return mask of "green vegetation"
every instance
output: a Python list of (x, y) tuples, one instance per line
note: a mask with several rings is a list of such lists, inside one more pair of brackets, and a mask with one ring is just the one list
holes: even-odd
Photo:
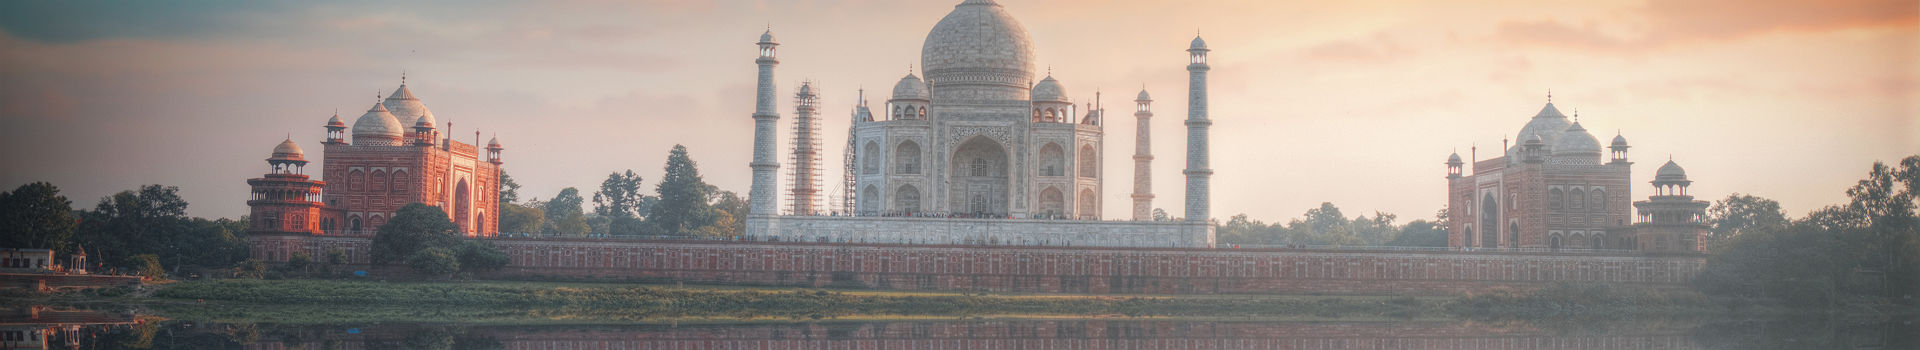
[[(392, 220), (381, 226), (372, 243), (372, 259), (375, 264), (387, 264), (404, 263), (416, 271), (429, 276), (445, 277), (455, 273), (497, 269), (506, 265), (511, 259), (489, 242), (465, 240), (457, 231), (457, 227), (440, 208), (412, 202), (398, 210)], [(294, 256), (299, 260), (297, 264), (292, 258), (285, 266), (290, 271), (306, 270), (307, 260), (303, 254)]]
[(245, 239), (239, 235), (248, 225), (244, 216), (240, 220), (191, 218), (184, 215), (188, 204), (177, 193), (177, 186), (148, 185), (102, 198), (92, 210), (75, 210), (54, 185), (42, 181), (24, 185), (9, 192), (0, 192), (0, 233), (0, 247), (53, 249), (62, 257), (84, 248), (89, 255), (90, 270), (105, 272), (117, 271), (142, 273), (154, 277), (162, 277), (188, 270), (224, 269), (246, 258), (247, 250)]
[(1883, 300), (1913, 308), (1920, 290), (1920, 236), (1920, 219), (1916, 219), (1916, 207), (1920, 200), (1920, 156), (1904, 158), (1897, 167), (1875, 162), (1865, 179), (1846, 191), (1851, 202), (1817, 210), (1798, 220), (1787, 220), (1772, 200), (1736, 194), (1714, 204), (1710, 220), (1717, 243), (1706, 268), (1693, 282), (1699, 291), (1718, 296), (1764, 298), (1795, 307), (1841, 310), (1852, 304), (1872, 304)]
[(1307, 211), (1302, 218), (1292, 220), (1284, 224), (1277, 223), (1269, 224), (1249, 218), (1245, 213), (1233, 216), (1225, 223), (1220, 225), (1217, 232), (1220, 242), (1227, 244), (1268, 245), (1330, 245), (1363, 246), (1389, 245), (1404, 246), (1445, 247), (1447, 237), (1446, 233), (1447, 211), (1443, 208), (1437, 213), (1434, 221), (1416, 220), (1403, 226), (1395, 225), (1396, 215), (1377, 211), (1372, 218), (1363, 215), (1348, 219), (1335, 204), (1328, 202)]
[(653, 234), (653, 229), (642, 219), (658, 201), (658, 197), (648, 196), (642, 191), (643, 179), (631, 170), (627, 170), (624, 174), (618, 172), (610, 173), (597, 192), (593, 194), (596, 218), (599, 223), (593, 226), (595, 234), (626, 235)]
[(733, 233), (726, 231), (726, 227), (713, 225), (723, 213), (713, 210), (710, 197), (714, 192), (713, 188), (704, 182), (694, 162), (683, 145), (675, 145), (670, 153), (665, 166), (665, 176), (656, 187), (659, 195), (659, 203), (651, 208), (646, 219), (662, 234), (681, 235), (729, 236)]
[(589, 228), (581, 208), (583, 200), (576, 188), (568, 187), (563, 189), (554, 197), (550, 200), (545, 202), (534, 201), (531, 205), (543, 208), (545, 217), (541, 229), (541, 233), (547, 235), (572, 236), (584, 236), (589, 232)]
[(53, 249), (63, 255), (71, 252), (69, 245), (74, 237), (76, 223), (72, 214), (71, 203), (66, 197), (58, 194), (59, 189), (50, 183), (42, 182), (33, 182), (21, 186), (12, 191), (0, 192), (0, 229), (9, 234), (0, 235), (0, 247), (44, 249)]

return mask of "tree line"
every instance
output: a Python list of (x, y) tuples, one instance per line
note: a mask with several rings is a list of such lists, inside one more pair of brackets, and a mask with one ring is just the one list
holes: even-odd
[(566, 187), (547, 200), (535, 198), (519, 203), (518, 185), (503, 173), (502, 182), (500, 227), (502, 232), (513, 234), (534, 234), (550, 236), (592, 236), (596, 237), (646, 235), (651, 236), (673, 235), (713, 237), (736, 237), (744, 230), (747, 202), (736, 194), (705, 183), (694, 161), (682, 144), (672, 147), (664, 168), (664, 177), (655, 185), (651, 194), (644, 190), (644, 179), (631, 170), (610, 173), (592, 196), (593, 211), (589, 212), (583, 210), (586, 199), (576, 187)]
[(1268, 223), (1249, 218), (1245, 213), (1232, 216), (1226, 223), (1217, 223), (1216, 237), (1221, 244), (1276, 246), (1299, 245), (1443, 247), (1447, 246), (1447, 209), (1441, 208), (1432, 220), (1420, 219), (1401, 225), (1395, 224), (1398, 215), (1376, 211), (1371, 218), (1363, 214), (1352, 218), (1346, 217), (1338, 207), (1330, 202), (1323, 202), (1319, 207), (1309, 209), (1299, 218), (1292, 219), (1285, 223)]
[(184, 272), (196, 273), (211, 269), (226, 269), (247, 258), (248, 250), (245, 234), (249, 219), (245, 215), (238, 219), (190, 217), (186, 215), (187, 202), (178, 195), (178, 186), (148, 185), (102, 197), (92, 209), (74, 209), (71, 202), (55, 185), (45, 182), (33, 182), (0, 194), (0, 233), (0, 247), (50, 249), (63, 257), (84, 249), (88, 256), (88, 269), (98, 273), (136, 273), (156, 277)]

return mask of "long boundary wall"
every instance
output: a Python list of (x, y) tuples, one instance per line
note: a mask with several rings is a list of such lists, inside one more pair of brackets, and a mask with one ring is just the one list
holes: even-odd
[(1155, 294), (1376, 294), (1440, 295), (1540, 288), (1557, 281), (1626, 283), (1653, 286), (1679, 286), (1691, 278), (1705, 263), (1700, 256), (1605, 255), (1584, 254), (1207, 249), (949, 245), (905, 245), (705, 241), (627, 241), (544, 239), (495, 239), (494, 243), (513, 257), (509, 267), (485, 276), (497, 278), (564, 278), (726, 284), (926, 290), (1118, 294), (1138, 293)]
[[(1663, 287), (1680, 287), (1700, 270), (1706, 261), (1699, 255), (1479, 252), (1426, 252), (1272, 249), (1142, 248), (990, 245), (919, 245), (793, 242), (529, 238), (488, 239), (511, 257), (509, 267), (477, 277), (507, 279), (547, 279), (921, 290), (1118, 294), (1377, 294), (1438, 295), (1539, 289), (1557, 281), (1619, 283)], [(352, 264), (367, 265), (370, 237), (278, 236), (252, 236), (255, 258), (286, 257), (291, 251), (308, 251), (318, 259), (329, 249), (345, 250)], [(382, 274), (402, 269), (373, 269)]]

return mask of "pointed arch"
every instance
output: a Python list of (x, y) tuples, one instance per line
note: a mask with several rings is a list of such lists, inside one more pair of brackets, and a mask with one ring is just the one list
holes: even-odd
[(895, 199), (893, 208), (901, 213), (910, 214), (922, 211), (920, 191), (915, 187), (911, 185), (903, 185), (895, 189)]
[(387, 193), (390, 182), (387, 174), (384, 170), (376, 169), (371, 172), (369, 177), (370, 187), (370, 191), (377, 194)]
[(1508, 228), (1508, 233), (1507, 246), (1511, 248), (1519, 248), (1519, 233), (1520, 229), (1518, 226), (1517, 222), (1510, 222)]
[(1565, 194), (1560, 188), (1553, 188), (1549, 190), (1548, 206), (1550, 210), (1559, 210), (1563, 208), (1563, 203)]
[(1608, 209), (1607, 191), (1603, 188), (1594, 188), (1590, 194), (1591, 200), (1591, 208), (1596, 211), (1604, 211)]
[(881, 197), (877, 186), (869, 185), (860, 193), (857, 204), (862, 215), (871, 215), (880, 211)]
[(905, 140), (895, 146), (893, 160), (896, 174), (921, 174), (921, 149), (917, 143), (911, 140)]
[(1586, 199), (1586, 195), (1585, 191), (1579, 188), (1574, 188), (1569, 192), (1567, 202), (1567, 209), (1572, 210), (1581, 210), (1585, 208)]
[(991, 138), (981, 135), (976, 135), (958, 144), (951, 152), (949, 168), (951, 177), (946, 188), (949, 192), (947, 208), (954, 208), (952, 211), (984, 216), (1001, 216), (1008, 213), (1008, 191), (1010, 187), (1009, 160), (1008, 148)]
[(1097, 220), (1099, 216), (1098, 213), (1097, 197), (1091, 189), (1082, 189), (1077, 199), (1078, 209), (1077, 213), (1080, 218), (1086, 220)]
[(1058, 143), (1048, 142), (1041, 148), (1038, 156), (1039, 162), (1039, 176), (1065, 176), (1065, 157), (1063, 148)]
[(1066, 216), (1065, 207), (1064, 195), (1062, 191), (1055, 187), (1049, 186), (1040, 192), (1038, 205), (1039, 213), (1049, 218), (1057, 218)]
[(472, 204), (469, 184), (466, 178), (461, 178), (456, 185), (454, 199), (454, 223), (463, 230), (462, 232), (470, 232), (473, 227), (471, 223)]
[(395, 169), (391, 175), (391, 182), (389, 186), (391, 193), (398, 194), (406, 194), (411, 183), (411, 180), (408, 176), (408, 171), (404, 169)]
[(350, 170), (347, 177), (348, 190), (353, 191), (360, 191), (365, 190), (367, 178), (365, 173), (360, 170), (356, 169), (354, 170)]
[(1093, 146), (1089, 144), (1081, 146), (1077, 159), (1079, 165), (1078, 174), (1079, 177), (1092, 178), (1098, 177), (1098, 172), (1099, 168), (1097, 154)]
[(1497, 247), (1497, 240), (1499, 236), (1499, 214), (1500, 207), (1497, 198), (1490, 192), (1482, 196), (1482, 203), (1481, 222), (1480, 226), (1484, 229), (1483, 237), (1479, 237), (1480, 247), (1490, 248)]
[(877, 142), (872, 141), (868, 141), (864, 147), (861, 155), (862, 169), (862, 173), (871, 175), (880, 173), (880, 163), (881, 151)]

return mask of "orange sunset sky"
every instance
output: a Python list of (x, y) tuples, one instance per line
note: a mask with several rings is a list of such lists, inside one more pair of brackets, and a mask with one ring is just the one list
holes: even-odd
[[(1265, 221), (1284, 221), (1326, 201), (1350, 214), (1396, 213), (1402, 222), (1429, 217), (1445, 204), (1444, 160), (1451, 151), (1488, 158), (1542, 106), (1551, 88), (1554, 103), (1604, 140), (1621, 131), (1633, 146), (1635, 198), (1645, 198), (1653, 171), (1671, 155), (1695, 181), (1692, 192), (1711, 201), (1739, 191), (1779, 200), (1792, 216), (1845, 200), (1844, 192), (1877, 160), (1896, 160), (1920, 149), (1920, 1), (1695, 1), (1178, 1), (999, 0), (1032, 34), (1039, 59), (1080, 103), (1101, 90), (1108, 108), (1104, 216), (1126, 218), (1134, 130), (1129, 99), (1144, 85), (1156, 97), (1154, 205), (1179, 215), (1181, 202), (1187, 45), (1198, 29), (1211, 48), (1214, 215), (1221, 220), (1240, 212)], [(834, 190), (851, 109), (862, 86), (875, 105), (919, 57), (926, 32), (960, 0), (654, 1), (523, 2), (182, 2), (6, 1), (0, 8), (0, 188), (50, 180), (83, 209), (107, 194), (151, 183), (180, 186), (194, 216), (236, 217), (245, 213), (246, 179), (265, 173), (268, 151), (289, 134), (317, 160), (325, 121), (336, 110), (351, 122), (407, 72), (411, 89), (461, 141), (497, 133), (505, 148), (506, 169), (523, 187), (521, 198), (548, 198), (565, 186), (591, 193), (609, 172), (634, 168), (652, 188), (672, 144), (687, 145), (709, 183), (744, 194), (748, 186), (756, 38), (769, 24), (782, 44), (778, 76), (784, 131), (793, 119), (790, 95), (803, 79), (822, 88), (829, 191)]]

